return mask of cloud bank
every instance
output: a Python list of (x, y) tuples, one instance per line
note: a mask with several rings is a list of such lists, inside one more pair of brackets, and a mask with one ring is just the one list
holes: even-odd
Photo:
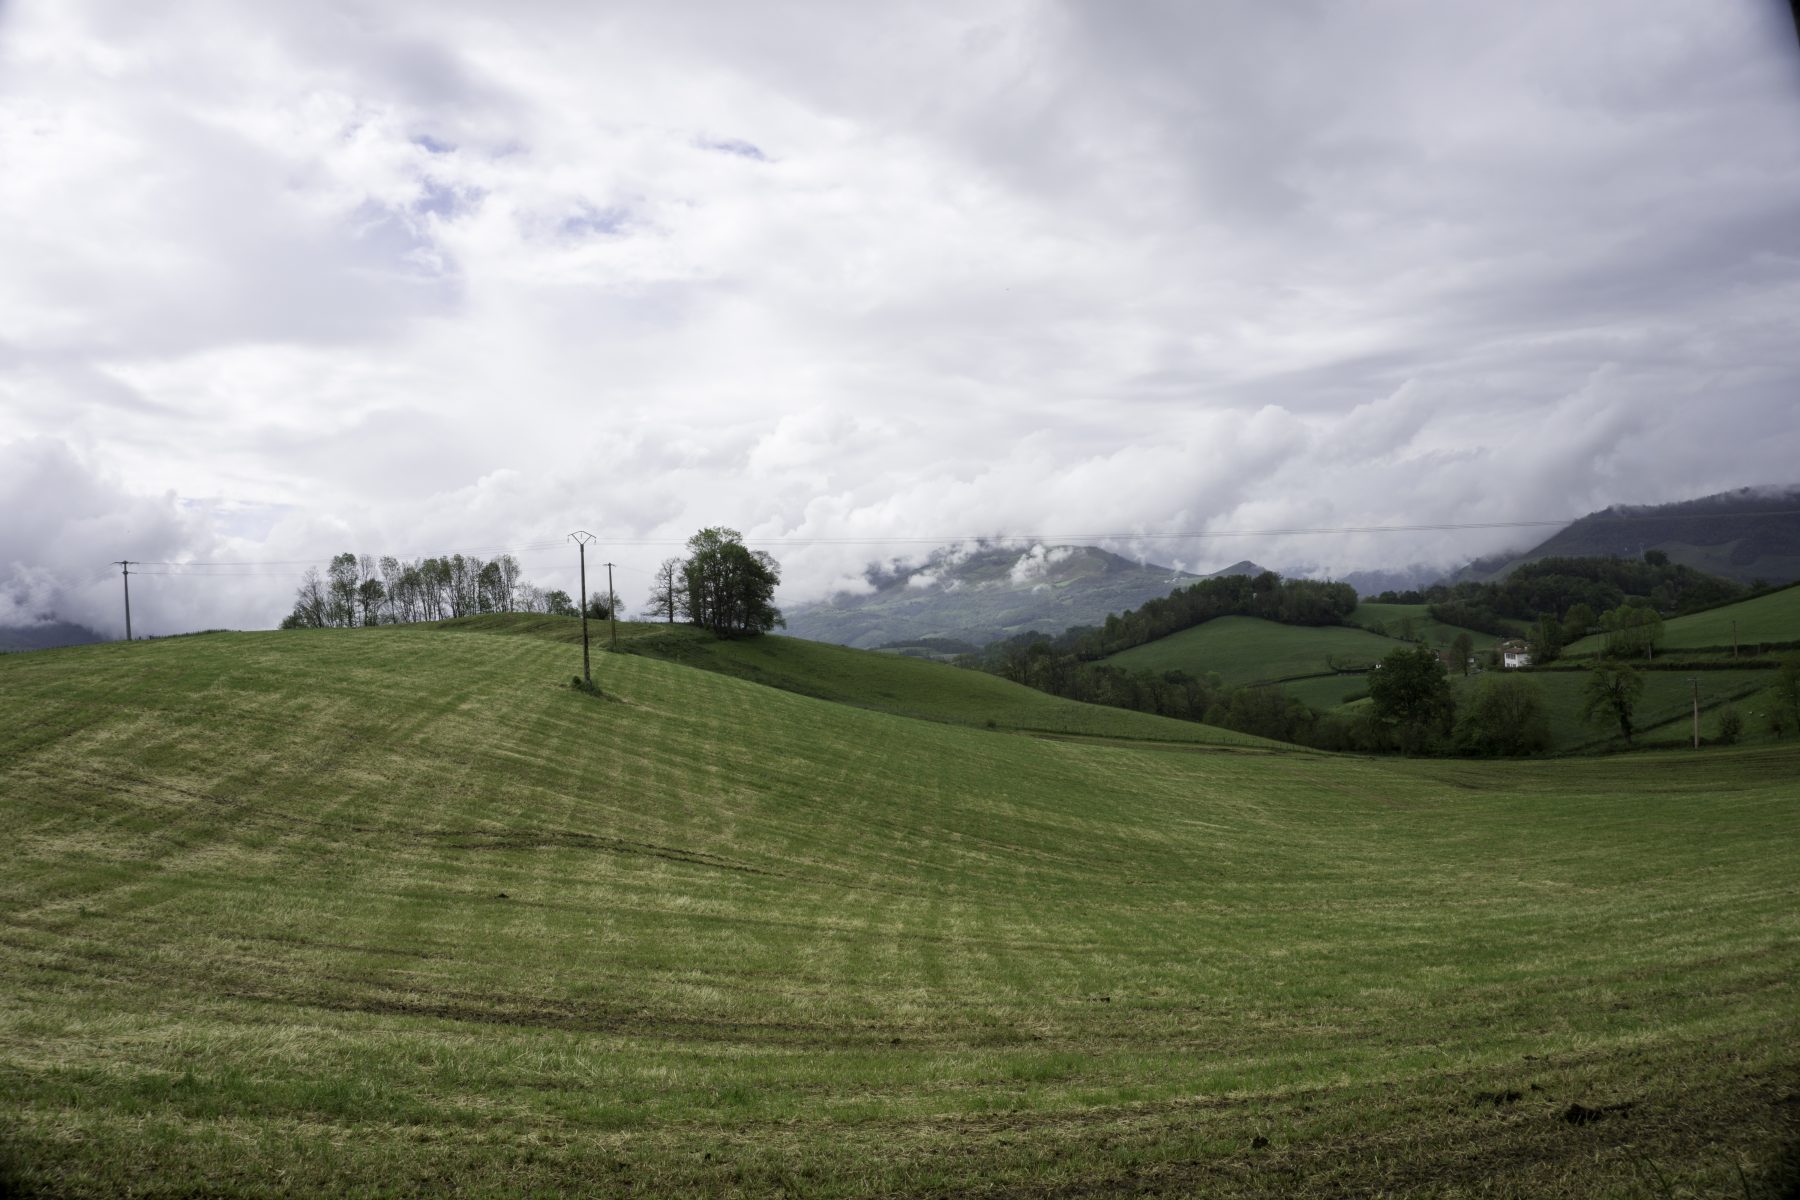
[(118, 631), (116, 558), (253, 562), (226, 580), (177, 575), (143, 581), (143, 629), (273, 625), (301, 567), (341, 549), (408, 554), (515, 547), (538, 583), (573, 586), (573, 552), (549, 545), (573, 528), (594, 530), (628, 600), (699, 525), (732, 524), (783, 560), (788, 598), (815, 596), (908, 547), (989, 535), (1109, 535), (1108, 548), (1205, 570), (1239, 559), (1325, 571), (1467, 557), (1535, 537), (1462, 533), (1166, 540), (1171, 532), (1547, 519), (1795, 476), (1800, 355), (1800, 58), (1786, 6), (1762, 1), (1408, 6), (977, 3), (930, 11), (819, 4), (652, 6), (268, 3), (11, 0), (0, 17), (0, 500), (0, 622), (46, 612)]

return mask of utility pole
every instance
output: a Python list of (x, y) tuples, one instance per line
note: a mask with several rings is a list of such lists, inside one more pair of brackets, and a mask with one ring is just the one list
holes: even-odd
[(608, 561), (606, 565), (608, 573), (608, 606), (611, 638), (610, 649), (617, 651), (617, 629), (616, 612), (617, 598), (613, 588), (613, 580), (612, 571), (614, 564)]
[(119, 560), (114, 564), (122, 567), (124, 595), (124, 608), (126, 640), (132, 640), (131, 621), (129, 595), (129, 570), (130, 560)]
[(570, 539), (577, 542), (580, 555), (580, 599), (579, 604), (582, 622), (583, 666), (583, 677), (585, 682), (591, 686), (591, 676), (588, 625), (588, 599), (585, 581), (585, 545), (598, 539), (586, 531), (578, 531), (569, 535)]
[(1700, 748), (1700, 710), (1697, 677), (1690, 676), (1689, 681), (1692, 688), (1692, 712), (1693, 748), (1697, 750)]

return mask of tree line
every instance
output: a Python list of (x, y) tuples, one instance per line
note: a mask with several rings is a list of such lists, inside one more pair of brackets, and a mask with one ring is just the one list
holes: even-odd
[(1030, 632), (997, 642), (961, 662), (965, 665), (996, 672), (1005, 657), (1027, 652), (1039, 641), (1047, 642), (1051, 652), (1089, 663), (1226, 615), (1254, 616), (1290, 625), (1339, 625), (1356, 608), (1357, 595), (1349, 584), (1287, 579), (1269, 571), (1254, 577), (1238, 575), (1200, 580), (1120, 614), (1109, 614), (1102, 626), (1075, 626), (1056, 636)]
[[(294, 609), (281, 621), (281, 628), (317, 628), (422, 622), (480, 614), (520, 612), (578, 617), (582, 610), (565, 590), (541, 588), (522, 579), (519, 562), (507, 553), (491, 559), (458, 554), (409, 560), (345, 553), (334, 556), (323, 572), (310, 567), (296, 591)], [(779, 563), (766, 552), (749, 550), (736, 530), (711, 526), (696, 533), (687, 544), (688, 556), (666, 559), (658, 570), (644, 616), (701, 625), (722, 638), (755, 635), (786, 623), (772, 599), (780, 580)], [(588, 617), (604, 618), (624, 612), (617, 594), (595, 591), (584, 602)]]
[[(579, 612), (571, 596), (561, 589), (542, 589), (522, 579), (519, 562), (507, 553), (491, 559), (459, 554), (405, 560), (344, 552), (333, 557), (323, 573), (310, 567), (296, 590), (294, 607), (281, 623), (281, 628), (314, 628), (423, 622), (483, 613), (534, 612), (574, 616)], [(597, 592), (589, 602), (606, 610), (606, 599)]]
[(1384, 592), (1372, 598), (1377, 603), (1431, 604), (1434, 619), (1501, 636), (1507, 631), (1500, 618), (1534, 621), (1546, 615), (1561, 622), (1592, 624), (1595, 615), (1635, 601), (1666, 616), (1686, 613), (1741, 599), (1751, 590), (1733, 581), (1670, 562), (1665, 552), (1650, 549), (1639, 559), (1592, 557), (1552, 557), (1521, 564), (1500, 582), (1466, 581), (1414, 590)]

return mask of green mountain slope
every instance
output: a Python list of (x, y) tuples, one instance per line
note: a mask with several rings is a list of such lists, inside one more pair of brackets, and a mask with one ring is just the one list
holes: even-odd
[(1779, 582), (1800, 580), (1800, 485), (1780, 488), (1745, 488), (1688, 501), (1659, 505), (1618, 505), (1583, 517), (1523, 555), (1475, 563), (1458, 577), (1482, 580), (1501, 580), (1518, 564), (1543, 558), (1587, 556), (1637, 558), (1650, 549), (1663, 550), (1673, 562), (1744, 583), (1760, 580)]
[(870, 574), (873, 591), (863, 595), (840, 595), (824, 602), (787, 607), (787, 630), (796, 637), (868, 648), (927, 637), (952, 639), (981, 645), (1026, 631), (1059, 633), (1071, 626), (1100, 623), (1108, 613), (1125, 611), (1197, 577), (1163, 566), (1139, 564), (1094, 547), (1036, 547), (1030, 549), (985, 547), (966, 555), (940, 552), (923, 566)]
[[(1449, 648), (1458, 636), (1466, 633), (1477, 651), (1491, 649), (1500, 639), (1494, 635), (1441, 622), (1430, 616), (1430, 604), (1381, 603), (1361, 601), (1348, 619), (1351, 624), (1389, 637), (1421, 639), (1435, 648)], [(1524, 636), (1528, 628), (1526, 622), (1515, 622), (1519, 636)]]
[[(1800, 585), (1701, 612), (1668, 619), (1664, 624), (1664, 636), (1659, 645), (1663, 651), (1711, 650), (1729, 652), (1735, 638), (1743, 653), (1754, 653), (1764, 644), (1784, 645), (1800, 642)], [(1569, 656), (1597, 654), (1604, 648), (1604, 634), (1595, 634), (1572, 643), (1564, 652)]]
[(1800, 1086), (1800, 930), (1792, 749), (1488, 765), (1184, 752), (1020, 737), (838, 704), (642, 655), (599, 655), (608, 700), (571, 691), (569, 642), (488, 632), (382, 628), (195, 637), (0, 658), (0, 996), (0, 1176), (23, 1194), (466, 1194), (814, 1195), (1383, 1194), (1422, 1189), (1542, 1196), (1637, 1195), (1646, 1155), (1677, 1194), (1734, 1194), (1740, 1165), (1757, 1187), (1790, 1135), (1780, 1100)]
[(1231, 616), (1217, 618), (1108, 657), (1105, 661), (1125, 668), (1158, 671), (1181, 670), (1200, 677), (1213, 671), (1228, 685), (1262, 683), (1349, 670), (1366, 670), (1387, 653), (1404, 645), (1400, 641), (1351, 626), (1293, 626), (1251, 617)]

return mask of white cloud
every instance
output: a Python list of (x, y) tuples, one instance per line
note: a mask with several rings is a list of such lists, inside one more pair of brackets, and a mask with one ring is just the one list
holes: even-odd
[[(809, 4), (610, 9), (552, 3), (385, 5), (13, 0), (0, 20), (0, 455), (55, 467), (0, 556), (7, 594), (102, 619), (104, 585), (55, 546), (85, 506), (81, 555), (319, 559), (339, 549), (412, 552), (529, 545), (528, 574), (572, 587), (571, 554), (537, 547), (582, 526), (607, 537), (627, 595), (699, 525), (731, 524), (778, 553), (792, 599), (852, 585), (900, 539), (1117, 533), (1113, 548), (1163, 562), (1313, 564), (1333, 570), (1479, 553), (1531, 534), (1162, 539), (1171, 532), (1532, 519), (1793, 477), (1800, 199), (1799, 76), (1790, 33), (1756, 6), (1479, 4), (1402, 8), (985, 3), (937, 12)], [(269, 573), (168, 606), (170, 623), (270, 624), (286, 609), (291, 580)]]

